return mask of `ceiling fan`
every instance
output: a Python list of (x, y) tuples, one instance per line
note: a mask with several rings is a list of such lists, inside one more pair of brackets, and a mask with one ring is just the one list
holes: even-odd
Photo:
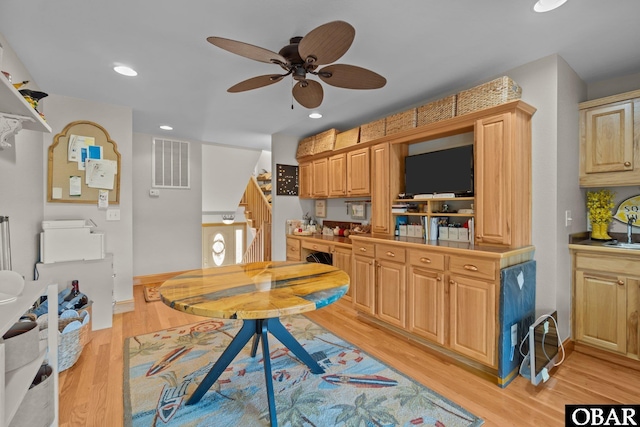
[(355, 29), (349, 24), (343, 21), (333, 21), (317, 27), (303, 37), (292, 37), (288, 45), (282, 48), (278, 53), (256, 46), (242, 42), (219, 37), (208, 37), (207, 41), (218, 47), (238, 55), (257, 61), (279, 65), (285, 72), (284, 74), (273, 74), (258, 76), (245, 80), (230, 87), (227, 91), (233, 93), (241, 92), (267, 86), (280, 81), (285, 77), (291, 75), (295, 81), (292, 91), (293, 96), (300, 105), (310, 109), (318, 107), (323, 101), (323, 87), (318, 81), (309, 79), (308, 75), (318, 76), (323, 82), (336, 87), (351, 89), (375, 89), (383, 87), (386, 83), (386, 79), (373, 71), (353, 65), (339, 64), (328, 65), (318, 69), (319, 66), (333, 63), (345, 54), (351, 45), (355, 36)]

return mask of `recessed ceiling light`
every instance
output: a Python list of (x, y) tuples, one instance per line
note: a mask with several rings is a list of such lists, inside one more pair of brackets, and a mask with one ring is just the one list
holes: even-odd
[(173, 130), (173, 127), (168, 125), (159, 125), (160, 129), (165, 130)]
[(309, 114), (309, 117), (313, 119), (317, 119), (322, 118), (322, 114), (318, 112), (314, 112)]
[(538, 0), (536, 4), (534, 6), (534, 11), (539, 12), (545, 12), (553, 10), (559, 7), (564, 4), (567, 0)]
[(137, 72), (131, 68), (126, 66), (115, 66), (114, 69), (116, 72), (122, 75), (129, 76), (137, 76)]

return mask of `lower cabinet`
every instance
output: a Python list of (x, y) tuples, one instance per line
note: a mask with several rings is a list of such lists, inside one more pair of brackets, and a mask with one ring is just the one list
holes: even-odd
[(638, 255), (620, 253), (612, 254), (589, 251), (572, 251), (574, 267), (574, 328), (576, 341), (590, 346), (624, 355), (636, 360), (640, 358), (640, 330), (638, 326), (638, 315), (640, 307), (640, 259)]
[(299, 239), (295, 239), (290, 237), (286, 237), (286, 261), (301, 261), (301, 242)]
[(392, 325), (403, 328), (406, 326), (406, 269), (405, 264), (382, 259), (377, 261), (377, 317), (386, 322)]
[(375, 315), (375, 272), (374, 245), (369, 243), (354, 242), (352, 249), (353, 259), (351, 280), (352, 286), (352, 302), (355, 309), (366, 314)]
[(444, 346), (446, 337), (445, 324), (446, 315), (445, 306), (445, 285), (443, 272), (412, 265), (409, 268), (408, 293), (408, 320), (407, 327), (408, 331), (412, 333)]
[[(334, 246), (332, 253), (332, 258), (333, 266), (342, 270), (346, 272), (352, 281), (352, 251), (350, 247)], [(350, 283), (349, 289), (343, 298), (347, 300), (347, 301), (351, 301), (353, 293), (353, 283)]]

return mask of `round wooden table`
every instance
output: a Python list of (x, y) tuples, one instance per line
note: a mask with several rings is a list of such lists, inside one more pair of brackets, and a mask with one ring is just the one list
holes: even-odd
[(252, 337), (251, 357), (255, 357), (258, 345), (262, 340), (262, 351), (271, 425), (275, 427), (277, 423), (267, 334), (271, 333), (315, 374), (320, 374), (325, 372), (279, 321), (279, 317), (312, 311), (333, 303), (345, 294), (349, 286), (349, 277), (345, 272), (329, 265), (315, 263), (270, 261), (196, 270), (184, 273), (164, 282), (159, 289), (161, 300), (170, 307), (184, 312), (207, 317), (244, 320), (242, 327), (187, 401), (188, 406), (199, 401)]

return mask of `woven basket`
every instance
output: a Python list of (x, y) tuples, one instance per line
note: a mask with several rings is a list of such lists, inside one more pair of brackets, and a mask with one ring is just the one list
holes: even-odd
[(336, 150), (347, 147), (355, 145), (359, 142), (360, 132), (360, 127), (355, 128), (337, 134), (334, 150)]
[(456, 115), (456, 94), (431, 102), (417, 108), (417, 126), (421, 126), (432, 123), (452, 118)]
[(509, 76), (504, 76), (461, 92), (457, 93), (457, 116), (486, 108), (502, 104), (514, 100), (520, 99), (522, 90)]
[(416, 108), (394, 114), (385, 118), (385, 135), (390, 135), (406, 130), (411, 129), (416, 127)]
[(338, 133), (336, 129), (329, 129), (319, 134), (315, 135), (315, 140), (314, 145), (313, 154), (317, 154), (333, 150), (334, 148), (337, 133)]
[(315, 136), (309, 136), (299, 141), (298, 147), (297, 149), (296, 158), (300, 158), (312, 155), (314, 152), (314, 148)]
[(366, 142), (380, 138), (385, 136), (386, 123), (386, 119), (383, 118), (378, 120), (361, 125), (360, 130), (360, 142)]
[[(66, 333), (60, 333), (58, 338), (58, 370), (61, 372), (69, 368), (75, 364), (79, 357), (84, 347), (89, 341), (89, 333), (91, 326), (91, 322), (89, 322), (76, 329)], [(80, 310), (81, 315), (83, 310)]]

